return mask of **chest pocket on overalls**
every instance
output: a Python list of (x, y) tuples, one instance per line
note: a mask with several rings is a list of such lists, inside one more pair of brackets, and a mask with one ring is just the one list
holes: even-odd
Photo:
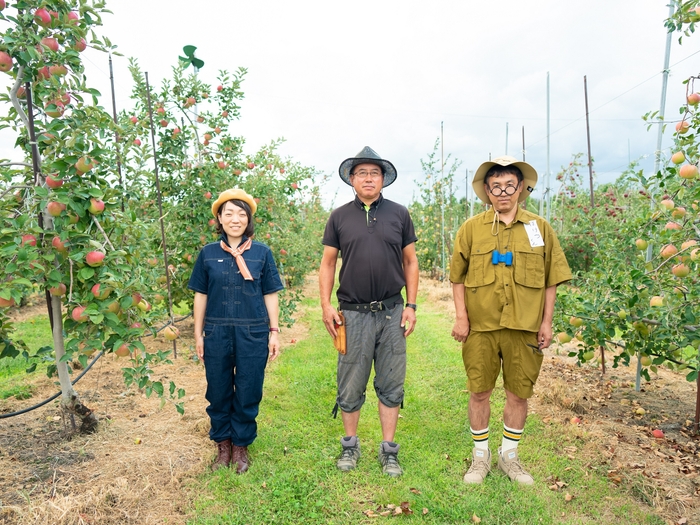
[(493, 251), (496, 247), (495, 241), (473, 243), (469, 259), (469, 266), (467, 271), (465, 287), (478, 287), (487, 285), (493, 283), (495, 279), (495, 273), (494, 266), (491, 261)]
[(516, 244), (514, 256), (514, 279), (517, 284), (532, 288), (544, 288), (545, 282), (545, 251), (543, 246), (531, 247), (527, 242)]
[(244, 280), (242, 276), (243, 282), (243, 294), (250, 296), (255, 296), (261, 294), (261, 278), (264, 261), (260, 260), (246, 260), (246, 264), (253, 278), (253, 281)]

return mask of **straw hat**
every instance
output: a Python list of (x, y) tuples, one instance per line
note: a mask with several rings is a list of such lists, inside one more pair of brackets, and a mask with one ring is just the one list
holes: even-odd
[(487, 193), (484, 188), (484, 179), (489, 170), (494, 166), (513, 166), (519, 168), (523, 175), (523, 181), (524, 189), (519, 196), (518, 202), (523, 202), (533, 191), (538, 179), (537, 171), (530, 165), (522, 161), (518, 161), (514, 157), (508, 156), (503, 156), (492, 159), (492, 161), (485, 162), (480, 165), (475, 174), (472, 184), (474, 190), (476, 194), (481, 200), (487, 204), (491, 204)]
[(241, 189), (237, 188), (233, 189), (230, 189), (223, 191), (212, 205), (212, 212), (215, 218), (217, 217), (220, 206), (230, 200), (239, 200), (248, 204), (251, 210), (251, 214), (254, 215), (257, 209), (257, 205), (253, 197)]
[(351, 185), (350, 178), (350, 174), (353, 168), (357, 165), (365, 163), (369, 163), (377, 165), (382, 169), (383, 175), (383, 187), (387, 187), (395, 181), (397, 176), (397, 171), (393, 164), (387, 160), (381, 159), (377, 153), (366, 145), (355, 157), (344, 160), (341, 164), (339, 170), (340, 177), (346, 184)]

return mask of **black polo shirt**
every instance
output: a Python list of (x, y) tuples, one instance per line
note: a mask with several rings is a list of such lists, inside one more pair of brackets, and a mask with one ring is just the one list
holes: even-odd
[(357, 195), (354, 200), (334, 210), (331, 214), (326, 225), (322, 243), (340, 250), (342, 260), (337, 297), (340, 302), (356, 303), (366, 303), (387, 299), (401, 292), (406, 283), (403, 268), (403, 248), (417, 241), (413, 224), (408, 211), (404, 206), (386, 199), (381, 195), (367, 210)]

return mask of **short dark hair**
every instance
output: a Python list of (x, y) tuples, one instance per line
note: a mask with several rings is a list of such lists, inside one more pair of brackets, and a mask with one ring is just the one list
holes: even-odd
[(522, 172), (518, 167), (514, 166), (505, 166), (495, 165), (489, 169), (484, 178), (484, 184), (488, 184), (488, 179), (495, 176), (499, 176), (507, 174), (511, 174), (516, 176), (519, 184), (523, 182), (524, 178)]
[(229, 202), (245, 211), (248, 219), (248, 224), (244, 232), (245, 237), (253, 237), (254, 233), (254, 222), (250, 206), (246, 202), (236, 199), (233, 199), (223, 202), (217, 211), (216, 222), (216, 230), (219, 235), (224, 233), (222, 226), (219, 219), (222, 210), (228, 202)]

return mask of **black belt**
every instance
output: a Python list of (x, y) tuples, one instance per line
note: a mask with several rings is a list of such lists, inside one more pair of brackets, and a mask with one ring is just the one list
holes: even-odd
[(393, 308), (398, 303), (403, 303), (403, 298), (400, 293), (381, 301), (375, 301), (368, 303), (363, 303), (357, 304), (353, 303), (339, 302), (339, 309), (342, 310), (357, 311), (363, 313), (376, 312)]

